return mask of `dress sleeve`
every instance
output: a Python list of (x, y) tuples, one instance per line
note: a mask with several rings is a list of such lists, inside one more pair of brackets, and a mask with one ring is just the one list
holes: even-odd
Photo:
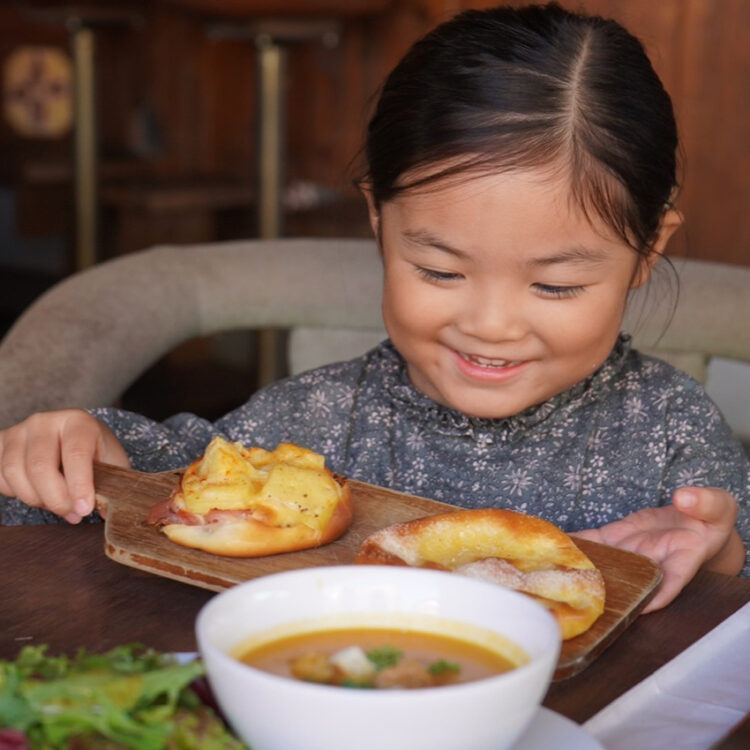
[(675, 490), (680, 487), (689, 486), (722, 488), (734, 496), (738, 502), (739, 512), (736, 526), (745, 546), (746, 556), (742, 576), (750, 576), (750, 560), (747, 555), (750, 544), (750, 465), (743, 446), (733, 435), (731, 429), (716, 406), (702, 387), (696, 382), (687, 378), (676, 386), (671, 402), (667, 410), (667, 457), (662, 485), (662, 504), (669, 503)]
[(217, 432), (210, 421), (189, 413), (181, 413), (169, 418), (163, 422), (157, 422), (146, 417), (132, 412), (111, 408), (98, 408), (89, 410), (92, 415), (107, 425), (123, 446), (131, 461), (132, 467), (137, 470), (149, 472), (165, 471), (187, 465), (201, 454), (206, 445)]
[(90, 413), (108, 426), (119, 439), (129, 456), (134, 469), (150, 472), (164, 471), (185, 466), (203, 453), (208, 442), (217, 435), (232, 441), (272, 448), (279, 442), (288, 439), (297, 396), (293, 382), (281, 381), (257, 392), (243, 405), (214, 422), (189, 413), (179, 413), (160, 423), (131, 412), (109, 408), (91, 409)]

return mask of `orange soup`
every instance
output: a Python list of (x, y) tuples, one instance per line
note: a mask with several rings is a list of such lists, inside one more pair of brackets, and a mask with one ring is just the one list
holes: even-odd
[(438, 634), (398, 629), (362, 628), (348, 628), (308, 632), (281, 638), (240, 652), (237, 657), (244, 663), (270, 673), (316, 683), (361, 688), (421, 688), (469, 682), (494, 676), (515, 668), (516, 664), (496, 651), (459, 638)]

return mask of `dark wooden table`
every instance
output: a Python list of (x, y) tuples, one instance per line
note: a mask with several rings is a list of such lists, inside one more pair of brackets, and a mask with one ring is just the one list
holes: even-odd
[[(50, 653), (73, 653), (79, 646), (95, 652), (136, 640), (161, 651), (195, 651), (194, 619), (201, 606), (213, 596), (212, 592), (138, 571), (107, 559), (103, 551), (103, 527), (97, 523), (75, 526), (0, 527), (0, 658), (13, 658), (24, 644), (49, 644)], [(581, 723), (692, 644), (750, 600), (750, 580), (702, 572), (667, 609), (641, 617), (606, 651), (580, 675), (552, 684), (543, 705)]]

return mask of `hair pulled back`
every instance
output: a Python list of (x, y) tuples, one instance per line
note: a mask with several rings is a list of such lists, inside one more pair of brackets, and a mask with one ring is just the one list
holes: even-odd
[(368, 129), (365, 151), (368, 165), (366, 180), (376, 207), (405, 191), (450, 174), (550, 167), (568, 175), (572, 197), (588, 217), (598, 216), (639, 253), (647, 256), (676, 185), (677, 131), (671, 101), (649, 61), (640, 42), (615, 21), (568, 12), (555, 3), (522, 7), (464, 11), (441, 25), (417, 42), (387, 78)]

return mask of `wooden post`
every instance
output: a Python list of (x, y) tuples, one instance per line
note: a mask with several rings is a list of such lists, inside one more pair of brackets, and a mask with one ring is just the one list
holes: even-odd
[(75, 192), (76, 239), (75, 259), (76, 270), (81, 270), (95, 264), (97, 260), (98, 208), (97, 203), (97, 140), (94, 67), (95, 47), (94, 31), (77, 23), (72, 34), (72, 42), (74, 66), (74, 88)]
[[(283, 79), (286, 57), (286, 51), (268, 35), (260, 35), (256, 41), (259, 53), (259, 132), (258, 136), (259, 180), (258, 202), (260, 238), (269, 239), (280, 237), (282, 233), (282, 207), (281, 203), (283, 179), (284, 132)], [(258, 334), (258, 385), (262, 387), (278, 379), (283, 335), (276, 329), (261, 329)]]

